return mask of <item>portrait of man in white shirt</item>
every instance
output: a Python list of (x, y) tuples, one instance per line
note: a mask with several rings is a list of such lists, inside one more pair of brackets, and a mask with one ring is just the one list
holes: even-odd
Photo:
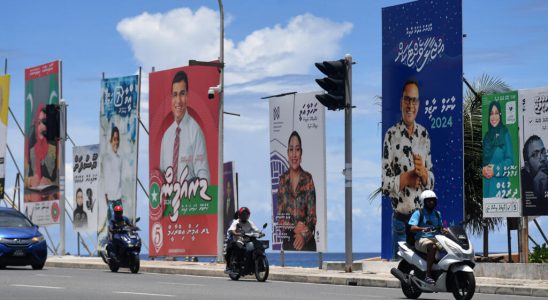
[(198, 178), (203, 178), (210, 182), (210, 174), (207, 155), (207, 150), (204, 135), (199, 125), (190, 115), (188, 111), (188, 98), (189, 86), (187, 74), (183, 71), (179, 71), (175, 75), (172, 81), (171, 92), (171, 105), (174, 121), (165, 132), (162, 139), (160, 151), (160, 170), (164, 175), (168, 167), (172, 167), (177, 181), (180, 181), (184, 170), (186, 167), (188, 172), (185, 179), (189, 181)]
[(120, 134), (119, 129), (114, 125), (111, 130), (110, 141), (111, 146), (103, 158), (101, 170), (104, 172), (103, 176), (106, 180), (104, 181), (105, 197), (108, 207), (107, 216), (108, 220), (112, 219), (114, 212), (113, 210), (116, 205), (122, 205), (122, 189), (121, 185), (122, 177), (122, 160), (119, 153), (120, 139)]

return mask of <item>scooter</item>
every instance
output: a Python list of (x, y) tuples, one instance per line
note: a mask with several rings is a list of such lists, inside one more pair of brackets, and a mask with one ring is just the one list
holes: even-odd
[(473, 269), (475, 265), (474, 260), (474, 250), (463, 227), (461, 226), (453, 226), (448, 228), (446, 233), (439, 232), (435, 235), (435, 239), (441, 244), (443, 249), (438, 251), (435, 262), (432, 268), (432, 276), (436, 284), (429, 284), (424, 281), (426, 276), (427, 262), (426, 254), (420, 252), (405, 242), (399, 242), (399, 248), (398, 255), (403, 258), (400, 262), (397, 268), (391, 268), (391, 274), (400, 280), (403, 293), (407, 298), (414, 299), (418, 298), (422, 293), (452, 292), (455, 299), (460, 300), (468, 300), (473, 297), (475, 290), (475, 278)]
[[(265, 253), (265, 249), (269, 248), (269, 240), (258, 240), (266, 235), (262, 232), (244, 233), (243, 244), (243, 249), (245, 249), (245, 253), (242, 261), (239, 260), (237, 254), (233, 252), (230, 258), (230, 262), (229, 266), (230, 270), (228, 273), (229, 277), (233, 280), (238, 280), (240, 277), (254, 274), (258, 282), (263, 282), (267, 280), (269, 273), (269, 263)], [(267, 226), (266, 222), (263, 226), (263, 231)]]
[[(114, 236), (107, 246), (106, 253), (102, 250), (100, 253), (103, 260), (109, 267), (112, 272), (117, 272), (120, 267), (129, 268), (132, 273), (138, 273), (140, 266), (140, 260), (139, 256), (142, 244), (141, 239), (137, 232), (140, 230), (137, 226), (125, 226), (115, 232)], [(116, 244), (117, 252), (113, 254), (112, 249), (114, 244)], [(136, 222), (138, 222), (140, 218), (136, 218)]]

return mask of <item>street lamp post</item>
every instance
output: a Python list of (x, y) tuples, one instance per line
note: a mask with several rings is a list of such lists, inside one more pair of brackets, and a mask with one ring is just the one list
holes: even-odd
[(224, 108), (224, 12), (222, 0), (218, 0), (220, 15), (220, 62), (221, 66), (220, 71), (220, 80), (219, 103), (219, 131), (218, 152), (219, 150), (218, 159), (218, 215), (217, 238), (217, 261), (222, 262), (224, 259), (223, 254), (224, 232), (224, 200), (223, 179), (224, 161), (223, 157), (224, 145), (223, 146), (224, 138), (224, 120), (223, 116)]

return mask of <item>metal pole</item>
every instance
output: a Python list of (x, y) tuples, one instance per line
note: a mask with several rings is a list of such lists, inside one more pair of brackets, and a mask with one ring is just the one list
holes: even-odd
[(536, 219), (533, 220), (533, 221), (541, 234), (544, 239), (545, 243), (548, 243), (548, 240), (545, 234), (538, 223)]
[[(141, 89), (142, 67), (139, 67), (138, 86), (138, 90), (137, 111), (137, 118), (140, 123), (140, 111)], [(137, 148), (136, 157), (137, 155), (136, 161), (135, 172), (138, 178), (139, 146), (140, 141), (139, 138), (139, 124), (137, 124)], [(133, 218), (131, 221), (135, 226), (135, 221), (137, 217), (137, 206), (138, 202), (137, 200), (134, 202), (133, 209)], [(135, 194), (135, 199), (137, 199), (137, 185), (136, 183), (134, 190)], [(148, 201), (148, 193), (147, 195), (147, 203)]]
[(323, 269), (323, 252), (319, 252), (319, 269)]
[[(507, 223), (507, 231), (508, 249), (508, 262), (513, 262), (512, 258), (511, 245), (511, 233), (510, 226), (508, 224), (508, 220)], [(509, 218), (506, 219), (509, 220)]]
[(66, 228), (65, 223), (65, 173), (65, 152), (66, 130), (67, 125), (66, 112), (67, 108), (65, 100), (61, 98), (60, 105), (60, 126), (59, 155), (60, 163), (59, 170), (60, 200), (60, 251), (60, 255), (65, 255), (65, 232)]
[(282, 247), (282, 248), (280, 252), (281, 260), (281, 267), (285, 267), (285, 256), (283, 248), (283, 244)]
[(223, 168), (224, 161), (223, 154), (224, 148), (223, 144), (224, 140), (224, 121), (223, 117), (224, 105), (223, 101), (224, 97), (224, 10), (222, 0), (218, 0), (220, 15), (220, 65), (221, 63), (220, 80), (219, 105), (219, 133), (218, 152), (219, 150), (218, 159), (218, 213), (217, 236), (217, 262), (224, 262), (223, 252), (224, 232), (224, 202), (223, 191), (224, 193), (223, 184)]
[(77, 256), (80, 256), (80, 234), (81, 233), (77, 232)]
[(352, 56), (348, 54), (345, 56), (347, 72), (347, 78), (345, 86), (346, 103), (345, 114), (345, 168), (344, 172), (345, 176), (345, 272), (352, 272), (352, 265), (353, 261), (352, 254)]
[(524, 263), (528, 263), (528, 217), (522, 217), (522, 226), (521, 228), (522, 232), (521, 236), (522, 242), (521, 246), (522, 246), (521, 256), (520, 262)]

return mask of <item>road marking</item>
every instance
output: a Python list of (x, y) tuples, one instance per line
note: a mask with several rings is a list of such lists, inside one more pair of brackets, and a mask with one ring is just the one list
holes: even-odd
[(358, 294), (342, 293), (336, 293), (328, 292), (325, 294), (329, 294), (341, 296), (352, 296), (359, 297), (376, 298), (386, 298), (385, 296), (369, 295)]
[(41, 274), (35, 274), (35, 276), (44, 277), (50, 277), (54, 278), (52, 277), (63, 278), (72, 278), (72, 276), (62, 275), (57, 275)]
[(166, 297), (175, 297), (175, 295), (161, 294), (144, 293), (132, 292), (115, 291), (112, 293), (121, 294), (129, 294), (134, 295), (149, 296)]
[(36, 288), (53, 289), (66, 289), (63, 287), (47, 286), (43, 286), (27, 285), (17, 284), (13, 284), (10, 286), (19, 287), (23, 287)]
[(200, 284), (186, 283), (170, 282), (157, 282), (160, 284), (176, 285), (185, 286), (205, 286), (204, 284)]

